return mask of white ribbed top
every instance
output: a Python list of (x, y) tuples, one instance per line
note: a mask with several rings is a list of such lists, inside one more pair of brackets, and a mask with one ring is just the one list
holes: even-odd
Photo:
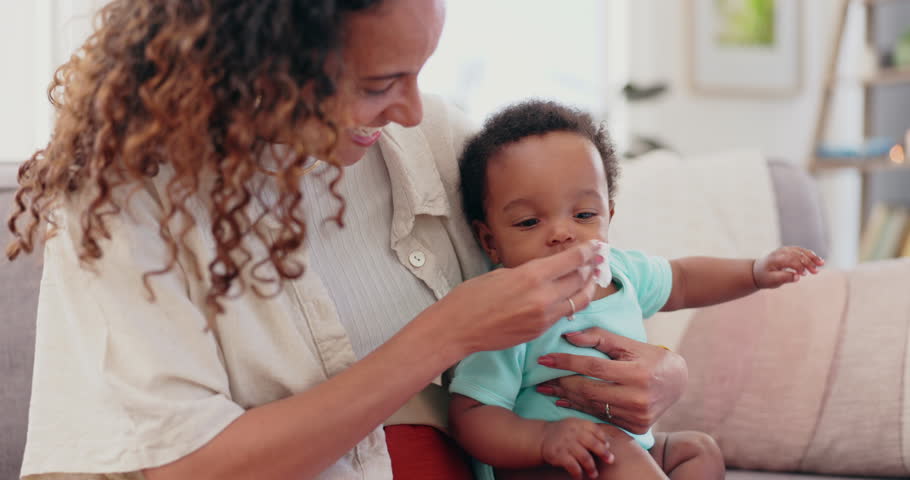
[[(310, 264), (323, 280), (334, 302), (341, 321), (347, 331), (357, 358), (362, 358), (387, 340), (418, 314), (436, 300), (431, 290), (400, 263), (390, 245), (393, 206), (390, 176), (378, 148), (374, 147), (358, 162), (344, 171), (344, 178), (337, 189), (344, 197), (346, 204), (343, 230), (333, 221), (324, 221), (336, 215), (339, 203), (328, 191), (328, 182), (336, 174), (333, 168), (322, 165), (304, 178), (304, 202), (307, 212), (307, 246), (309, 250)], [(434, 252), (435, 255), (456, 255), (450, 247), (447, 252)]]

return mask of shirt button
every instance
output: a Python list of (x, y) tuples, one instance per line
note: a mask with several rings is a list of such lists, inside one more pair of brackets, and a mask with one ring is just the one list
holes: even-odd
[(423, 266), (426, 261), (426, 257), (424, 253), (420, 251), (415, 251), (409, 254), (409, 261), (412, 266), (418, 268)]

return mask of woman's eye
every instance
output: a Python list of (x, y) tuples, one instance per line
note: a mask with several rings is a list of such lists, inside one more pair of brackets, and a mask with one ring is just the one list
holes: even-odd
[(588, 219), (592, 218), (597, 215), (595, 212), (583, 212), (576, 214), (576, 218), (583, 219)]
[(394, 82), (389, 84), (387, 86), (379, 89), (367, 88), (362, 89), (363, 93), (368, 96), (380, 96), (390, 91), (394, 85)]
[(517, 223), (513, 226), (526, 228), (528, 227), (532, 227), (538, 223), (539, 223), (539, 219), (528, 219)]

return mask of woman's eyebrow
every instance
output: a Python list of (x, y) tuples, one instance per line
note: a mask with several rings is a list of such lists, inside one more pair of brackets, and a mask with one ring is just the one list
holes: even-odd
[(396, 79), (405, 76), (409, 74), (406, 72), (398, 72), (394, 73), (381, 75), (377, 75), (362, 77), (361, 80), (366, 81), (380, 81)]

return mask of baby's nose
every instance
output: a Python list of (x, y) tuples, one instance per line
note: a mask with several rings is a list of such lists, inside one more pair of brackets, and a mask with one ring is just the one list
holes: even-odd
[(571, 242), (575, 240), (575, 236), (574, 232), (570, 229), (566, 228), (559, 228), (553, 232), (548, 242), (548, 246), (554, 246), (562, 244), (567, 242)]

